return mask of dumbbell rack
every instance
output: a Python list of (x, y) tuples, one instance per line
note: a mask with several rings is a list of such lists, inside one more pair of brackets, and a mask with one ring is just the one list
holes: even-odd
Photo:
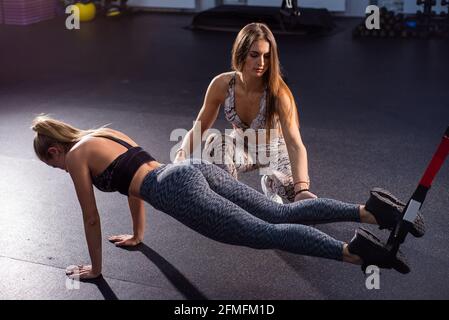
[(442, 0), (441, 3), (442, 6), (448, 6), (448, 11), (447, 13), (443, 11), (442, 13), (444, 14), (442, 15), (449, 19), (449, 1), (445, 0)]
[(432, 7), (436, 5), (436, 0), (417, 0), (417, 6), (424, 5), (423, 15), (427, 17), (431, 17), (432, 13)]
[[(368, 30), (365, 26), (365, 20), (359, 25), (355, 29), (353, 33), (354, 38), (360, 38), (364, 37), (375, 38), (423, 38), (423, 39), (435, 37), (449, 37), (449, 15), (445, 11), (438, 16), (432, 9), (436, 4), (437, 0), (417, 0), (417, 5), (423, 5), (423, 11), (419, 11), (414, 15), (397, 14), (392, 11), (388, 11), (385, 7), (380, 9), (380, 30)], [(441, 6), (449, 6), (449, 0), (441, 0)]]
[[(449, 16), (446, 14), (442, 14), (439, 16), (431, 9), (437, 4), (437, 0), (417, 0), (417, 5), (423, 5), (423, 11), (418, 11), (416, 16), (414, 17), (418, 28), (424, 37), (427, 38), (434, 36), (438, 36), (446, 34), (447, 37), (449, 30), (449, 19), (445, 19)], [(441, 6), (449, 6), (449, 1), (445, 0), (441, 0)]]

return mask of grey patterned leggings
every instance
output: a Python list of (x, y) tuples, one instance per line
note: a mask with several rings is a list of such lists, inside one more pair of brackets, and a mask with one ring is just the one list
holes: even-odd
[(224, 170), (214, 165), (203, 162), (194, 164), (191, 159), (175, 164), (165, 164), (150, 172), (145, 178), (141, 186), (140, 192), (143, 199), (155, 208), (168, 214), (190, 228), (205, 236), (220, 242), (260, 249), (278, 249), (298, 254), (338, 260), (342, 259), (343, 243), (316, 229), (306, 225), (343, 221), (360, 221), (359, 206), (329, 199), (317, 199), (288, 204), (281, 204), (268, 200), (265, 196), (248, 186), (236, 180)]

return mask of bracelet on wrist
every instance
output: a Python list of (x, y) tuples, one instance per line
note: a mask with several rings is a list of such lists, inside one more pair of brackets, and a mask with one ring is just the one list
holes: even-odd
[(301, 189), (295, 192), (295, 196), (296, 196), (301, 193), (304, 192), (308, 191), (307, 192), (310, 190), (307, 188), (305, 189)]
[(295, 192), (298, 190), (300, 191), (301, 190), (309, 189), (310, 187), (310, 183), (300, 182), (301, 183), (296, 183), (293, 188)]
[(296, 181), (298, 182), (294, 183), (294, 187), (295, 186), (302, 183), (305, 184), (310, 184), (310, 180), (306, 180), (308, 181)]

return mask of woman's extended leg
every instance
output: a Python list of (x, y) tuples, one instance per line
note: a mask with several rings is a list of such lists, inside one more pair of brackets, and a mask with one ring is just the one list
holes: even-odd
[[(258, 218), (243, 209), (231, 201), (221, 196), (212, 190), (204, 175), (197, 166), (184, 163), (173, 165), (167, 165), (154, 170), (145, 179), (141, 188), (141, 197), (157, 209), (165, 212), (187, 226), (205, 236), (221, 242), (236, 245), (246, 246), (257, 249), (277, 249), (299, 254), (338, 260), (342, 260), (345, 244), (314, 228), (298, 224), (273, 224)], [(231, 175), (226, 174), (226, 178), (234, 180)], [(332, 209), (332, 204), (328, 203), (328, 210)], [(216, 168), (223, 173), (222, 169)], [(340, 207), (335, 210), (342, 210)]]
[(261, 219), (271, 223), (321, 224), (342, 221), (347, 221), (360, 222), (361, 212), (359, 205), (345, 203), (340, 201), (329, 199), (322, 199), (304, 200), (299, 202), (287, 204), (281, 204), (271, 201), (263, 195), (252, 188), (234, 179), (225, 171), (212, 164), (201, 163), (192, 165), (199, 169), (206, 179), (211, 189), (223, 197), (236, 204), (246, 211)]

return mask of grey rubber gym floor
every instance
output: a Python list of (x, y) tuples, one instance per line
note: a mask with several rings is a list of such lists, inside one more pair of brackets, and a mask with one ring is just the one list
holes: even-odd
[[(192, 20), (190, 15), (146, 14), (119, 20), (100, 19), (82, 26), (80, 31), (66, 31), (63, 18), (24, 27), (0, 25), (0, 299), (449, 299), (449, 163), (444, 165), (427, 197), (423, 210), (429, 232), (420, 240), (409, 236), (402, 248), (412, 266), (412, 272), (406, 276), (390, 270), (381, 271), (380, 290), (366, 290), (364, 276), (358, 266), (271, 250), (261, 251), (218, 243), (197, 234), (168, 216), (147, 206), (147, 223), (145, 243), (134, 250), (119, 249), (107, 241), (108, 235), (131, 232), (131, 222), (126, 199), (118, 194), (96, 193), (102, 223), (103, 251), (103, 280), (92, 283), (81, 283), (79, 288), (67, 289), (64, 270), (67, 265), (89, 262), (80, 210), (70, 178), (65, 172), (48, 167), (36, 159), (32, 147), (33, 132), (29, 128), (32, 118), (38, 113), (47, 113), (80, 127), (88, 128), (110, 123), (112, 127), (127, 132), (162, 162), (170, 162), (169, 153), (177, 141), (170, 141), (170, 133), (177, 128), (189, 129), (201, 105), (205, 89), (214, 75), (229, 70), (233, 33), (193, 32), (184, 28)], [(292, 36), (277, 36), (282, 64), (299, 106), (302, 136), (308, 150), (312, 189), (319, 196), (364, 204), (372, 187), (385, 187), (404, 200), (410, 197), (449, 123), (449, 44), (447, 40), (352, 40), (351, 33), (358, 19), (338, 20), (339, 32), (329, 38), (303, 39)], [(338, 239), (349, 241), (358, 225), (350, 222), (318, 226)], [(259, 176), (254, 173), (242, 176), (242, 180), (260, 191)], [(221, 112), (215, 128), (223, 129), (228, 127)], [(389, 234), (369, 225), (366, 227), (385, 239)]]

